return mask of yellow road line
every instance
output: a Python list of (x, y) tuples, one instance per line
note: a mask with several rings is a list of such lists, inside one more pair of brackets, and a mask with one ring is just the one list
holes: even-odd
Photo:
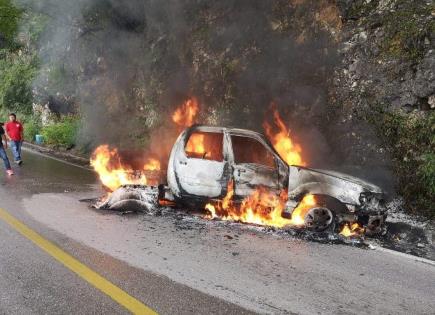
[(91, 269), (67, 253), (51, 242), (47, 240), (30, 228), (4, 210), (0, 208), (0, 218), (21, 234), (31, 241), (76, 274), (101, 291), (130, 311), (135, 314), (142, 314), (149, 315), (157, 313), (150, 308), (95, 272)]

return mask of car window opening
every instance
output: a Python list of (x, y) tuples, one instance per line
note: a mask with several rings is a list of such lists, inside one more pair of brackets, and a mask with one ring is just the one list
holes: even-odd
[(275, 169), (275, 162), (274, 157), (270, 151), (261, 143), (253, 138), (232, 135), (231, 138), (235, 162), (236, 164), (247, 163), (258, 164), (270, 167)]
[(185, 150), (187, 157), (191, 158), (195, 158), (223, 162), (223, 133), (203, 132), (193, 132), (190, 136), (185, 146)]

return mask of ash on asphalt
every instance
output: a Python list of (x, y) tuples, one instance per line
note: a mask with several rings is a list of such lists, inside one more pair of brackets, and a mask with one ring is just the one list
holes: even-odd
[(386, 225), (386, 232), (382, 235), (371, 237), (364, 237), (348, 238), (336, 233), (327, 232), (321, 233), (314, 233), (304, 229), (290, 228), (285, 229), (242, 223), (243, 222), (227, 221), (216, 219), (211, 220), (206, 218), (203, 211), (196, 211), (167, 207), (161, 207), (152, 213), (135, 212), (127, 210), (123, 211), (118, 211), (95, 209), (94, 205), (101, 201), (100, 197), (99, 198), (83, 199), (79, 201), (88, 203), (89, 207), (95, 211), (102, 213), (111, 213), (114, 215), (147, 215), (164, 216), (173, 221), (177, 230), (201, 230), (210, 226), (210, 225), (230, 227), (236, 231), (242, 233), (246, 231), (267, 234), (284, 238), (295, 238), (315, 242), (329, 244), (339, 244), (357, 247), (367, 249), (373, 249), (378, 246), (424, 258), (435, 260), (435, 247), (433, 244), (433, 230), (430, 225), (422, 219), (415, 218), (406, 214), (401, 206), (400, 200), (393, 200), (389, 206), (389, 216)]
[(435, 227), (433, 223), (425, 218), (407, 214), (401, 199), (393, 199), (388, 205), (387, 229), (385, 235), (376, 239), (379, 246), (393, 250), (433, 260), (435, 261), (435, 246), (434, 242), (435, 232)]

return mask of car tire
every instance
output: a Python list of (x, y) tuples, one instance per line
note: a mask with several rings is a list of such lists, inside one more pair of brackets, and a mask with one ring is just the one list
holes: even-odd
[(306, 229), (315, 232), (323, 232), (329, 230), (334, 230), (335, 223), (335, 219), (334, 212), (325, 205), (318, 204), (309, 208), (305, 213), (304, 220)]

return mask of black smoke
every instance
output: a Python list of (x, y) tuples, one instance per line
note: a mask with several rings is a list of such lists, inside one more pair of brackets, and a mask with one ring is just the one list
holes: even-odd
[[(109, 143), (121, 148), (144, 149), (155, 143), (156, 129), (160, 137), (164, 137), (164, 130), (171, 127), (170, 113), (188, 97), (197, 96), (201, 105), (201, 113), (197, 122), (262, 130), (262, 122), (270, 116), (270, 104), (274, 102), (296, 140), (303, 146), (305, 159), (313, 166), (337, 166), (344, 162), (351, 163), (343, 154), (348, 148), (334, 147), (329, 139), (343, 136), (343, 130), (334, 127), (334, 121), (331, 117), (330, 88), (334, 70), (340, 62), (337, 51), (340, 19), (334, 0), (279, 0), (275, 1), (253, 0), (228, 0), (224, 1), (206, 0), (85, 0), (78, 1), (60, 0), (19, 0), (21, 5), (48, 16), (47, 26), (39, 44), (40, 57), (45, 68), (61, 67), (69, 79), (63, 91), (57, 91), (73, 97), (82, 116), (83, 124), (79, 140), (82, 145), (91, 148), (101, 143)], [(41, 71), (41, 75), (35, 80), (35, 90), (46, 89), (50, 83), (45, 72)]]

